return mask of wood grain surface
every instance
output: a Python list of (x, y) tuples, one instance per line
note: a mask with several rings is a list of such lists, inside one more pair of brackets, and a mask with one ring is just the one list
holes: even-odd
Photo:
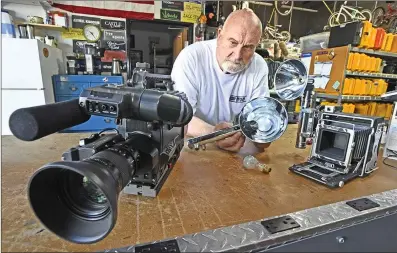
[(60, 239), (45, 229), (34, 216), (29, 206), (26, 195), (26, 185), (32, 173), (41, 166), (47, 163), (59, 160), (62, 152), (77, 144), (79, 139), (90, 134), (55, 134), (34, 142), (22, 142), (11, 136), (2, 137), (2, 252), (45, 251), (98, 251), (168, 238), (201, 231), (287, 213), (393, 189), (397, 188), (397, 171), (383, 165), (369, 177), (352, 181), (340, 189), (330, 189), (292, 173), (288, 169), (292, 164), (305, 161), (310, 149), (300, 150), (294, 148), (296, 129), (296, 125), (290, 125), (286, 133), (263, 153), (255, 156), (260, 160), (273, 168), (271, 174), (264, 174), (255, 170), (245, 170), (242, 165), (243, 154), (234, 154), (222, 151), (210, 146), (204, 151), (184, 150), (176, 166), (170, 175), (158, 197), (151, 198), (121, 194), (117, 224), (109, 236), (100, 242), (90, 245), (73, 244)]

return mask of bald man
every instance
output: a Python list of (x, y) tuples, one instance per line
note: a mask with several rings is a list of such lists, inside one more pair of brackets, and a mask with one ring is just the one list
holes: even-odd
[[(251, 9), (243, 9), (231, 13), (226, 20), (223, 27), (219, 29), (217, 39), (194, 43), (183, 49), (175, 61), (171, 75), (175, 84), (174, 89), (185, 92), (194, 111), (194, 116), (187, 129), (187, 135), (195, 137), (231, 126), (233, 121), (246, 103), (255, 98), (269, 96), (268, 79), (268, 67), (263, 58), (254, 51), (259, 43), (262, 33), (262, 23)], [(216, 143), (219, 148), (237, 153), (247, 142), (244, 135), (239, 132)], [(260, 152), (269, 145), (255, 144)]]

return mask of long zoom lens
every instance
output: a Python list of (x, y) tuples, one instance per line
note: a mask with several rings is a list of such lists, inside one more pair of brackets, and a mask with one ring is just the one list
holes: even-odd
[(48, 164), (37, 170), (31, 178), (28, 187), (28, 195), (31, 206), (36, 216), (46, 228), (62, 238), (75, 243), (94, 243), (106, 237), (114, 227), (117, 219), (117, 205), (119, 194), (130, 180), (136, 168), (136, 162), (139, 154), (131, 148), (127, 141), (115, 145), (111, 148), (97, 153), (84, 161), (61, 161)]

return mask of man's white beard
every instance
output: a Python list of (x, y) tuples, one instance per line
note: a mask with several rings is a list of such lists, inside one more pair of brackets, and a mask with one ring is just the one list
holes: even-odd
[(225, 60), (221, 65), (222, 68), (224, 72), (232, 73), (233, 74), (237, 73), (245, 69), (246, 65), (243, 62), (239, 63), (235, 63), (231, 61)]

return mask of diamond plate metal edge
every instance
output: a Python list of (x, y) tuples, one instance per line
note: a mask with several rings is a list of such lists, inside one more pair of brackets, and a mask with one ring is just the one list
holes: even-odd
[[(397, 189), (370, 195), (303, 210), (292, 213), (271, 217), (264, 219), (217, 229), (161, 240), (166, 241), (170, 239), (175, 239), (179, 246), (180, 252), (211, 252), (234, 251), (251, 251), (260, 248), (265, 249), (299, 240), (323, 233), (352, 225), (375, 218), (397, 212)], [(262, 226), (261, 221), (277, 218), (286, 215), (291, 216), (301, 227), (273, 234), (270, 233)], [(363, 211), (358, 211), (346, 204), (347, 201), (359, 199), (365, 197), (379, 204), (381, 206)], [(135, 247), (144, 245), (148, 245), (158, 243), (158, 241), (150, 243), (103, 251), (106, 252), (135, 252)], [(326, 228), (321, 231), (320, 227)], [(389, 211), (392, 207), (393, 211)], [(369, 218), (372, 214), (373, 217)]]

